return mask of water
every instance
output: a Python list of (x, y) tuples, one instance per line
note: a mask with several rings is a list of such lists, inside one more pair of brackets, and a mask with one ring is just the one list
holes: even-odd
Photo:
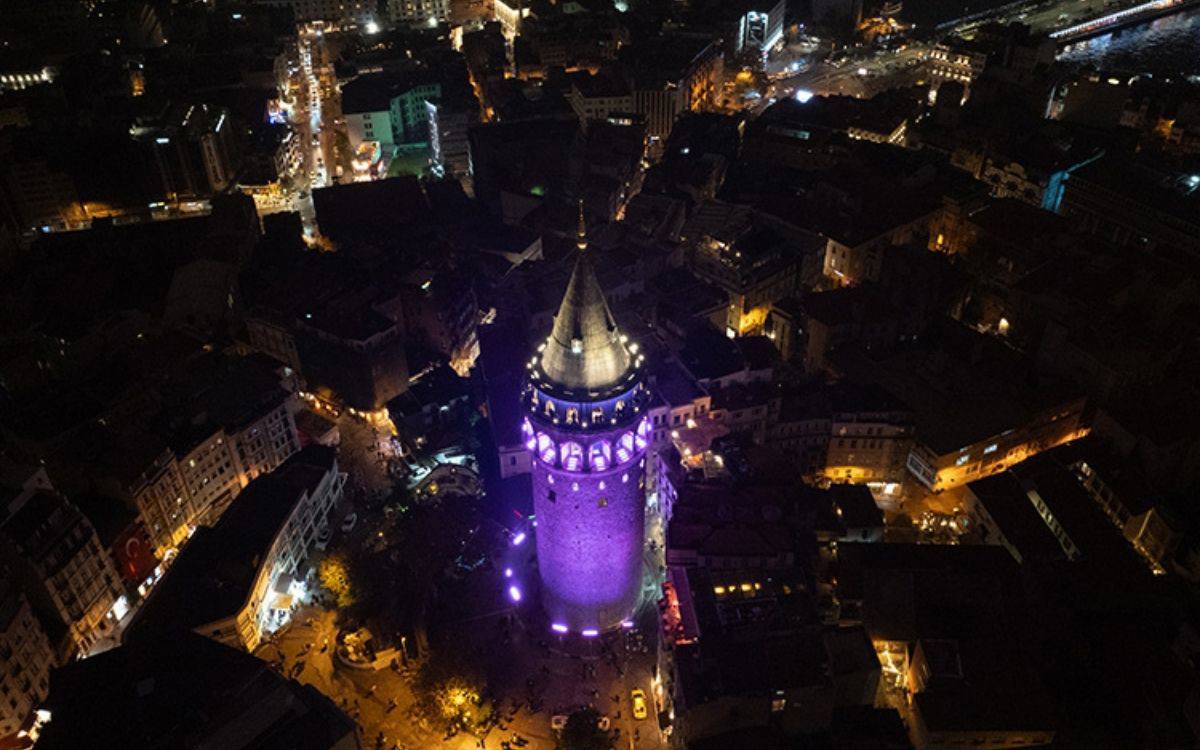
[(1200, 7), (1154, 20), (1148, 23), (1119, 30), (1112, 33), (1082, 41), (1063, 49), (1058, 56), (1059, 61), (1068, 65), (1085, 65), (1104, 69), (1135, 73), (1153, 73), (1161, 76), (1200, 75)]

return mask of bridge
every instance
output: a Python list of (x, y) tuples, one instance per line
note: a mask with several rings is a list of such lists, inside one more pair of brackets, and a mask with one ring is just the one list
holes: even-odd
[(1050, 38), (1063, 45), (1096, 36), (1177, 12), (1200, 4), (1200, 0), (1152, 0), (1129, 8), (1110, 13), (1052, 32)]

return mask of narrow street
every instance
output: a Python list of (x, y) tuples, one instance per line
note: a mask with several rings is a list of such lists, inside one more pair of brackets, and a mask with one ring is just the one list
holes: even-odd
[(339, 153), (339, 129), (342, 125), (340, 94), (332, 64), (336, 47), (335, 40), (331, 40), (320, 26), (300, 26), (297, 35), (297, 58), (292, 84), (298, 95), (289, 125), (300, 140), (302, 151), (293, 197), (293, 204), (301, 216), (306, 238), (316, 238), (315, 211), (311, 191), (339, 183), (344, 170), (343, 155)]

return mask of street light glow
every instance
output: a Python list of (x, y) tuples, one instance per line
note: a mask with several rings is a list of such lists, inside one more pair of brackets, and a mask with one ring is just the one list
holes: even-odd
[(560, 623), (552, 623), (551, 628), (555, 633), (565, 634), (569, 632), (568, 626), (564, 624)]
[(506, 568), (504, 571), (504, 575), (506, 578), (510, 578), (513, 576), (513, 572), (512, 568)]
[(795, 93), (795, 99), (800, 103), (807, 103), (814, 97), (814, 93), (812, 91), (805, 89), (798, 89)]
[(512, 538), (511, 544), (514, 546), (518, 546), (522, 544), (525, 540), (526, 536), (525, 532), (520, 532)]
[(509, 587), (508, 591), (509, 595), (513, 602), (520, 602), (522, 598), (522, 594), (518, 587), (514, 586)]
[(581, 631), (581, 635), (588, 638), (597, 637), (599, 633), (598, 629), (593, 628), (589, 628)]

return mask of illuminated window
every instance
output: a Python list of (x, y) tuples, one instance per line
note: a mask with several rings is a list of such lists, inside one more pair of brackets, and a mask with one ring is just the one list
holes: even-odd
[(606, 470), (610, 467), (612, 459), (612, 448), (609, 442), (604, 440), (599, 440), (589, 445), (589, 464), (592, 471), (602, 472)]
[(619, 438), (616, 445), (616, 456), (618, 463), (624, 463), (632, 459), (634, 455), (634, 438), (633, 434), (629, 432), (625, 432)]
[(536, 446), (536, 440), (533, 428), (529, 420), (525, 419), (522, 424), (522, 434), (527, 449), (533, 451)]
[(651, 428), (649, 418), (643, 417), (637, 428), (637, 436), (645, 439), (649, 434)]
[(556, 451), (555, 446), (552, 439), (544, 433), (539, 433), (537, 437), (537, 451), (539, 456), (543, 462), (551, 465), (555, 463)]
[(559, 450), (561, 465), (569, 471), (580, 471), (583, 467), (583, 449), (581, 445), (573, 441), (569, 441), (562, 444)]

